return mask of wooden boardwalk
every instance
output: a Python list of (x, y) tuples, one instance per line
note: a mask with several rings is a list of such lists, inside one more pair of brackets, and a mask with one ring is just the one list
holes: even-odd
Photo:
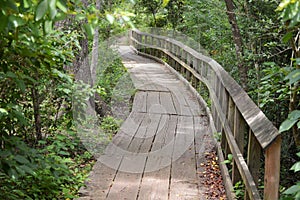
[(198, 103), (197, 99), (175, 75), (171, 73), (167, 67), (157, 63), (152, 60), (136, 55), (129, 47), (121, 47), (121, 50), (124, 64), (128, 69), (137, 90), (134, 100), (132, 111), (111, 143), (96, 163), (90, 176), (90, 180), (87, 185), (87, 188), (81, 190), (82, 196), (80, 199), (84, 199), (141, 200), (164, 200), (205, 199), (204, 192), (199, 175), (202, 170), (200, 164), (203, 160), (205, 151), (209, 151), (210, 145), (212, 141), (208, 128), (208, 120), (203, 108)]

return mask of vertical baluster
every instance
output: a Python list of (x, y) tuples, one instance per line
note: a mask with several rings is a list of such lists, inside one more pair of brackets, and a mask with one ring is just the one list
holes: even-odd
[[(261, 155), (261, 147), (255, 136), (251, 130), (250, 128), (249, 133), (248, 141), (247, 160), (247, 164), (255, 182), (257, 187), (258, 187), (259, 174), (259, 170), (261, 165), (260, 159)], [(245, 198), (243, 199), (248, 200), (249, 198), (249, 197), (247, 193), (245, 193)]]
[(279, 196), (278, 190), (279, 191), (280, 171), (280, 161), (281, 141), (281, 136), (277, 136), (277, 138), (269, 145), (265, 151), (265, 168), (264, 187), (265, 185), (264, 192), (264, 199), (267, 200), (277, 200)]
[[(242, 116), (237, 107), (235, 107), (234, 122), (234, 137), (241, 153), (243, 156), (244, 148), (244, 144), (245, 126), (245, 122)], [(237, 182), (241, 180), (241, 176), (238, 170), (235, 162), (233, 162), (232, 171), (232, 181), (233, 185), (237, 183)]]

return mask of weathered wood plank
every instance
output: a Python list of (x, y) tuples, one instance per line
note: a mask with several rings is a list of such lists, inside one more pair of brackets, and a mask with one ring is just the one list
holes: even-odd
[(185, 95), (184, 97), (186, 101), (190, 108), (190, 110), (192, 115), (197, 116), (206, 115), (205, 111), (203, 109), (200, 105), (198, 101), (197, 97), (195, 97), (192, 93), (187, 90), (185, 91)]
[(143, 119), (136, 133), (132, 139), (122, 160), (116, 176), (113, 183), (108, 195), (108, 199), (136, 199), (138, 195), (140, 184), (145, 166), (147, 155), (142, 153), (140, 151), (148, 152), (151, 147), (153, 139), (148, 138), (153, 138), (157, 130), (160, 119), (160, 115), (148, 114)]
[(264, 198), (265, 200), (269, 200), (278, 199), (279, 195), (279, 191), (280, 171), (280, 160), (281, 142), (281, 138), (280, 136), (276, 138), (275, 142), (270, 145), (266, 150), (265, 157), (265, 173), (264, 184), (265, 188), (264, 193)]
[(172, 96), (172, 97), (175, 107), (177, 114), (180, 115), (191, 116), (192, 114), (190, 108), (183, 95), (182, 96), (182, 92), (178, 90), (173, 89), (171, 94)]
[(132, 110), (134, 112), (146, 112), (147, 110), (147, 92), (143, 91), (139, 91), (137, 92), (136, 92), (133, 103)]
[(176, 127), (177, 123), (177, 117), (175, 116), (163, 115), (154, 141), (146, 163), (145, 172), (141, 183), (139, 195), (139, 199), (159, 200), (163, 200), (168, 199), (169, 193), (169, 184), (171, 161), (171, 157), (174, 144), (174, 140)]
[(177, 114), (176, 109), (175, 111), (175, 106), (170, 92), (160, 92), (159, 95), (160, 95), (160, 99), (161, 105), (163, 109), (162, 108), (163, 113), (172, 114)]
[(250, 129), (249, 133), (248, 144), (247, 160), (247, 164), (255, 182), (258, 186), (259, 175), (259, 171), (261, 163), (260, 160), (262, 151), (260, 145), (254, 135)]
[(159, 96), (159, 92), (148, 92), (147, 101), (147, 112), (150, 113), (161, 113), (162, 109), (160, 102)]
[[(241, 153), (242, 155), (244, 151), (244, 142), (245, 128), (245, 123), (237, 107), (235, 107), (234, 127), (234, 137)], [(241, 176), (239, 172), (235, 162), (233, 162), (232, 171), (232, 180), (233, 184), (234, 184), (241, 180)]]
[(112, 143), (108, 145), (108, 146), (105, 150), (104, 154), (98, 160), (94, 166), (92, 172), (89, 176), (90, 180), (87, 185), (87, 188), (81, 190), (81, 193), (83, 193), (83, 197), (78, 199), (85, 200), (85, 196), (89, 199), (105, 199), (107, 195), (115, 177), (123, 156), (118, 150), (119, 148), (123, 148), (128, 145), (132, 139), (132, 135), (125, 133), (132, 132), (136, 132), (144, 116), (143, 114), (139, 113), (131, 113), (128, 117), (123, 124), (124, 125), (114, 138)]
[(197, 176), (197, 172), (195, 166), (196, 166), (194, 140), (194, 132), (193, 117), (188, 117), (180, 116), (179, 118), (178, 125), (176, 133), (175, 142), (172, 158), (171, 174), (170, 195), (169, 200), (183, 199), (199, 199), (198, 181)]

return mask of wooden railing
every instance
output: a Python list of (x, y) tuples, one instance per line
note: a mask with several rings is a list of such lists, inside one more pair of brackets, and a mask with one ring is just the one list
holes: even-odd
[[(280, 166), (280, 157), (281, 139), (278, 131), (235, 80), (214, 60), (197, 52), (189, 47), (171, 38), (145, 33), (135, 29), (130, 32), (131, 44), (136, 49), (139, 54), (146, 55), (166, 63), (178, 71), (197, 89), (203, 82), (209, 91), (211, 103), (211, 113), (214, 127), (211, 130), (221, 134), (221, 148), (226, 159), (232, 153), (233, 161), (230, 175), (231, 183), (235, 184), (239, 181), (243, 182), (245, 186), (245, 194), (244, 199), (261, 199), (261, 195), (258, 188), (259, 185), (264, 185), (264, 199), (270, 200), (274, 200), (278, 199)], [(260, 177), (264, 177), (264, 182), (261, 181)]]

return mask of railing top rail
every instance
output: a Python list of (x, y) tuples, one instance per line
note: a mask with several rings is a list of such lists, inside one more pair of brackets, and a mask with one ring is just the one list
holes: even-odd
[(257, 106), (240, 86), (215, 60), (200, 53), (180, 42), (168, 37), (155, 35), (143, 32), (136, 29), (131, 30), (140, 35), (159, 39), (164, 40), (178, 46), (182, 49), (187, 52), (196, 59), (200, 60), (208, 64), (218, 77), (231, 97), (233, 101), (242, 115), (248, 125), (257, 139), (262, 148), (265, 149), (276, 139), (279, 134), (278, 130)]

